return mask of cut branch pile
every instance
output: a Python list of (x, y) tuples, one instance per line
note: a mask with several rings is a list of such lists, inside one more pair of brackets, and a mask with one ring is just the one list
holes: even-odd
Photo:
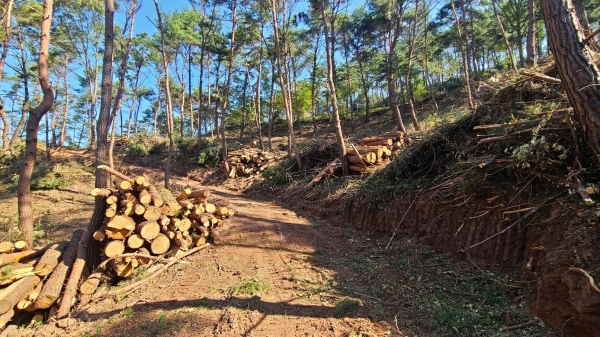
[(410, 143), (410, 137), (407, 133), (393, 131), (371, 137), (363, 138), (361, 141), (362, 145), (351, 148), (347, 150), (348, 155), (347, 158), (349, 165), (350, 171), (356, 173), (366, 173), (367, 166), (380, 165), (390, 160), (401, 151), (401, 149)]
[(267, 151), (263, 151), (255, 148), (246, 148), (241, 150), (232, 151), (227, 154), (227, 159), (230, 169), (228, 173), (228, 178), (234, 178), (237, 176), (253, 176), (262, 173), (272, 163), (277, 159), (276, 155)]

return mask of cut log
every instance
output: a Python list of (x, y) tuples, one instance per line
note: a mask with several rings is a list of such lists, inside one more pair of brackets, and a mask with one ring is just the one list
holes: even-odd
[(140, 186), (142, 188), (141, 191), (149, 186), (149, 183), (145, 176), (136, 176), (133, 180), (133, 186), (136, 190), (140, 190)]
[(162, 214), (161, 209), (157, 207), (156, 207), (151, 206), (147, 207), (143, 215), (144, 219), (148, 221), (155, 221), (160, 219)]
[(15, 282), (0, 292), (0, 314), (3, 314), (11, 310), (15, 307), (17, 303), (28, 296), (29, 294), (41, 280), (39, 276), (33, 275), (22, 279)]
[(364, 164), (363, 162), (358, 155), (348, 155), (347, 158), (349, 163), (355, 165), (364, 166)]
[(104, 272), (100, 270), (94, 272), (90, 275), (88, 277), (81, 285), (79, 289), (82, 295), (83, 294), (88, 295), (92, 295), (96, 290), (101, 282), (104, 276)]
[(25, 265), (15, 266), (10, 265), (4, 267), (0, 272), (0, 286), (3, 286), (11, 284), (16, 281), (23, 278), (37, 274), (33, 271), (34, 267)]
[(104, 250), (104, 254), (108, 257), (111, 257), (119, 255), (124, 253), (125, 249), (125, 245), (122, 241), (118, 240), (114, 240), (107, 243)]
[(107, 208), (105, 212), (105, 217), (110, 218), (114, 217), (117, 213), (117, 203), (113, 203), (115, 204), (110, 204)]
[(192, 236), (192, 246), (197, 247), (202, 245), (206, 243), (207, 242), (207, 238), (203, 236), (194, 233), (190, 236)]
[(189, 196), (193, 191), (193, 189), (189, 186), (185, 186), (183, 190), (178, 196), (176, 199), (179, 200), (184, 200), (188, 198)]
[(87, 229), (82, 235), (78, 244), (76, 258), (71, 270), (63, 295), (57, 314), (58, 318), (66, 317), (69, 313), (74, 302), (77, 291), (77, 287), (81, 278), (86, 262), (87, 247), (90, 237)]
[(198, 231), (200, 232), (203, 237), (207, 237), (211, 234), (209, 234), (209, 230), (206, 227), (202, 226), (200, 227), (198, 227)]
[(145, 242), (143, 238), (139, 235), (137, 234), (133, 234), (127, 238), (127, 246), (132, 249), (137, 249), (143, 246), (144, 242)]
[(169, 250), (170, 246), (170, 239), (165, 235), (161, 233), (155, 238), (154, 239), (151, 244), (151, 252), (156, 255), (161, 255), (165, 253)]
[(215, 211), (215, 215), (225, 217), (223, 216), (227, 216), (229, 212), (229, 209), (226, 207), (220, 207)]
[(119, 199), (118, 200), (118, 196), (114, 195), (109, 196), (106, 200), (106, 203), (109, 205), (115, 204), (117, 203)]
[(27, 242), (21, 240), (14, 243), (14, 249), (17, 251), (21, 251), (26, 250), (29, 248)]
[(94, 239), (98, 241), (102, 241), (106, 238), (106, 234), (105, 232), (106, 228), (104, 227), (94, 232), (92, 236), (93, 236)]
[(160, 227), (158, 223), (154, 221), (146, 221), (139, 223), (136, 227), (136, 231), (142, 238), (147, 240), (151, 240), (157, 237), (160, 232)]
[(48, 245), (40, 249), (36, 249), (19, 252), (4, 254), (0, 254), (0, 267), (12, 263), (16, 263), (22, 261), (39, 257), (43, 255), (50, 245)]
[(110, 189), (104, 188), (96, 188), (92, 189), (90, 194), (94, 197), (100, 197), (107, 198), (114, 194), (114, 191)]
[(70, 271), (71, 270), (77, 256), (77, 253), (80, 240), (84, 231), (82, 230), (78, 230), (73, 233), (71, 241), (62, 256), (61, 261), (51, 274), (49, 278), (45, 283), (40, 294), (35, 302), (35, 307), (38, 309), (46, 309), (56, 302), (60, 295), (65, 280)]
[(110, 174), (118, 178), (129, 182), (133, 184), (134, 182), (134, 180), (123, 174), (113, 169), (106, 165), (101, 165), (97, 167), (97, 168)]
[(216, 211), (216, 207), (215, 205), (211, 203), (205, 202), (204, 205), (205, 212), (208, 213), (212, 214), (213, 213)]
[(133, 205), (134, 213), (137, 215), (143, 215), (145, 212), (146, 208), (141, 203), (137, 202)]
[(111, 265), (117, 276), (124, 278), (129, 278), (132, 274), (134, 269), (131, 263), (130, 263), (119, 261), (111, 260)]
[(11, 253), (13, 252), (15, 248), (13, 243), (8, 241), (3, 241), (5, 242), (0, 242), (0, 253)]
[(364, 146), (392, 146), (393, 144), (393, 140), (391, 139), (386, 139), (384, 140), (376, 141), (367, 143), (363, 143)]
[[(138, 254), (149, 256), (151, 255), (149, 251), (145, 248), (143, 247), (137, 250)], [(137, 259), (141, 264), (147, 264), (151, 261), (149, 260), (151, 259), (140, 256), (138, 256)]]
[(169, 239), (173, 239), (175, 236), (175, 235), (174, 231), (170, 230), (167, 226), (161, 226), (161, 232), (169, 238)]
[(190, 209), (190, 210), (194, 207), (193, 203), (190, 202), (186, 200), (178, 200), (179, 205), (183, 208), (186, 209)]
[(183, 232), (189, 230), (192, 224), (190, 219), (183, 217), (185, 218), (182, 218), (179, 224), (178, 229)]
[(325, 175), (329, 174), (329, 171), (331, 167), (341, 163), (341, 159), (337, 158), (335, 160), (328, 164), (328, 166), (322, 170), (319, 174), (308, 183), (306, 187), (314, 187), (318, 181), (319, 182)]
[(14, 309), (11, 308), (10, 310), (0, 315), (0, 330), (3, 330), (7, 326), (9, 322), (11, 322), (15, 314), (15, 313)]
[(105, 231), (105, 233), (109, 238), (117, 240), (122, 240), (129, 236), (133, 232), (135, 228), (135, 221), (127, 215), (117, 215), (110, 220), (107, 224)]
[(152, 204), (156, 207), (161, 207), (163, 204), (163, 200), (158, 190), (152, 185), (150, 185), (147, 190), (151, 195)]
[(156, 221), (162, 226), (167, 226), (170, 222), (171, 221), (169, 217), (166, 216), (161, 214), (160, 218)]
[(188, 196), (189, 199), (194, 199), (201, 198), (205, 199), (209, 197), (210, 195), (210, 191), (201, 189), (202, 190), (195, 190), (191, 192)]
[(51, 247), (44, 253), (36, 265), (34, 271), (37, 275), (42, 277), (50, 274), (55, 268), (58, 264), (62, 255), (68, 246), (69, 242), (64, 241), (62, 242), (53, 243)]
[(142, 205), (147, 206), (149, 206), (152, 201), (152, 197), (149, 191), (145, 189), (139, 192), (138, 199)]

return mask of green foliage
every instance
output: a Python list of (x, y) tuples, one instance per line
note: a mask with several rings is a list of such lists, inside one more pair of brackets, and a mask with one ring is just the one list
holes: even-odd
[(267, 294), (269, 291), (269, 284), (264, 280), (255, 278), (251, 280), (243, 279), (239, 282), (232, 285), (227, 288), (228, 293), (231, 295), (249, 295), (251, 296), (259, 292), (262, 294)]
[(289, 160), (281, 162), (275, 165), (270, 166), (262, 173), (262, 177), (273, 186), (275, 186), (287, 184), (293, 181), (293, 177), (292, 172), (297, 170), (297, 162), (293, 159), (289, 159)]
[(352, 298), (345, 298), (336, 303), (336, 304), (332, 312), (332, 316), (336, 317), (345, 316), (354, 311), (360, 306), (362, 305), (362, 301)]
[(208, 167), (214, 166), (220, 161), (221, 146), (218, 140), (213, 141), (209, 141), (204, 143), (201, 151), (198, 157), (198, 164)]

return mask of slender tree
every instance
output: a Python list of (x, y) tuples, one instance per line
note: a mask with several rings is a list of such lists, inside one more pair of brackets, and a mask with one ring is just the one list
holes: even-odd
[(23, 159), (23, 164), (20, 171), (17, 189), (18, 197), (19, 225), (23, 239), (31, 248), (33, 245), (33, 214), (31, 190), (31, 179), (35, 163), (37, 148), (37, 134), (40, 122), (42, 118), (51, 108), (54, 102), (54, 96), (48, 74), (48, 64), (50, 37), (50, 32), (53, 10), (53, 0), (44, 0), (40, 37), (40, 41), (38, 63), (38, 68), (40, 84), (43, 94), (43, 98), (39, 105), (30, 111), (27, 123), (26, 138), (26, 144)]
[(170, 86), (168, 62), (165, 37), (165, 33), (160, 10), (157, 0), (154, 0), (158, 19), (158, 27), (161, 38), (161, 50), (165, 84), (166, 103), (167, 125), (167, 131), (169, 139), (169, 148), (167, 162), (165, 168), (165, 173), (164, 184), (165, 188), (169, 188), (170, 184), (170, 171), (174, 147), (173, 128), (173, 121), (172, 104)]

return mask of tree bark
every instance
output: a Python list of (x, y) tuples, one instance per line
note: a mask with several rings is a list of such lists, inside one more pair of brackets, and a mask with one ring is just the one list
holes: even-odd
[(349, 172), (348, 164), (346, 158), (346, 149), (343, 135), (340, 120), (338, 106), (336, 87), (333, 78), (333, 53), (330, 49), (330, 39), (334, 37), (329, 37), (325, 5), (324, 0), (320, 0), (320, 9), (322, 16), (324, 34), (325, 40), (327, 63), (328, 68), (327, 77), (329, 88), (332, 98), (332, 110), (335, 133), (339, 151), (340, 159), (342, 162), (343, 175), (347, 175)]
[(31, 248), (33, 245), (33, 218), (32, 197), (30, 188), (32, 174), (35, 163), (37, 148), (37, 134), (40, 120), (50, 109), (54, 102), (54, 96), (48, 74), (48, 62), (50, 38), (50, 32), (53, 10), (53, 0), (44, 0), (42, 19), (38, 64), (39, 79), (43, 94), (43, 98), (40, 104), (30, 112), (27, 123), (25, 151), (23, 157), (23, 163), (20, 172), (17, 189), (18, 197), (19, 225), (23, 239)]
[(5, 112), (4, 108), (2, 104), (0, 104), (0, 120), (1, 118), (3, 124), (2, 131), (2, 148), (4, 149), (8, 149), (9, 147), (9, 138), (10, 124)]
[(465, 46), (466, 42), (464, 40), (463, 35), (461, 32), (460, 22), (455, 7), (454, 0), (451, 0), (451, 5), (453, 13), (455, 17), (456, 26), (459, 39), (459, 43), (462, 56), (462, 62), (465, 79), (465, 88), (467, 92), (469, 107), (474, 109), (474, 107), (470, 85), (470, 79), (467, 50)]
[[(497, 11), (496, 7), (495, 0), (492, 0), (490, 4), (492, 8), (503, 37), (503, 39), (505, 43), (511, 64), (512, 68), (517, 72), (517, 68), (513, 52), (509, 41), (501, 19)], [(534, 1), (532, 0), (527, 0), (530, 1)]]
[(27, 119), (27, 112), (29, 108), (29, 73), (27, 69), (27, 59), (26, 55), (23, 41), (21, 33), (21, 27), (17, 25), (17, 36), (19, 43), (20, 54), (21, 58), (20, 62), (22, 75), (23, 76), (24, 94), (23, 102), (22, 103), (21, 116), (20, 120), (14, 131), (9, 144), (11, 146), (17, 142), (20, 136), (21, 131)]
[(526, 48), (527, 57), (526, 60), (526, 64), (528, 67), (532, 67), (536, 65), (536, 49), (535, 26), (535, 5), (534, 0), (528, 0), (528, 12), (527, 16), (528, 26)]
[[(114, 13), (115, 9), (114, 0), (105, 0), (104, 45), (104, 50), (102, 71), (101, 94), (100, 111), (96, 127), (97, 133), (95, 157), (96, 175), (95, 188), (105, 188), (109, 186), (109, 175), (96, 167), (108, 164), (109, 160), (107, 136), (111, 122), (112, 88), (112, 84), (114, 37)], [(104, 198), (96, 198), (94, 210), (88, 228), (86, 235), (90, 235), (100, 228), (104, 220), (106, 205)], [(91, 240), (88, 251), (88, 260), (92, 269), (99, 261), (101, 251), (99, 241)]]
[(2, 81), (4, 65), (6, 60), (9, 47), (9, 43), (11, 35), (12, 27), (11, 28), (12, 20), (12, 11), (14, 0), (9, 0), (6, 2), (5, 27), (5, 34), (3, 44), (3, 48), (0, 60), (0, 82)]
[(173, 131), (173, 122), (172, 105), (170, 89), (169, 75), (168, 62), (166, 52), (166, 46), (164, 28), (162, 23), (162, 19), (159, 6), (157, 0), (154, 0), (155, 5), (158, 18), (158, 26), (161, 36), (161, 50), (164, 74), (165, 78), (165, 85), (167, 112), (167, 131), (169, 139), (169, 148), (165, 172), (164, 184), (165, 188), (169, 188), (170, 184), (170, 168), (172, 160), (174, 144)]
[[(224, 96), (222, 104), (221, 113), (221, 141), (222, 147), (221, 152), (223, 164), (226, 172), (229, 173), (229, 167), (227, 163), (227, 147), (225, 131), (225, 125), (226, 111), (228, 104), (231, 82), (233, 71), (234, 51), (237, 20), (237, 0), (233, 0), (232, 5), (232, 17), (231, 36), (228, 60), (228, 74), (227, 79), (224, 90)], [(217, 114), (219, 110), (217, 107)]]
[(281, 55), (279, 31), (278, 25), (276, 1), (275, 0), (271, 0), (271, 6), (273, 18), (274, 35), (275, 41), (276, 61), (279, 81), (282, 93), (288, 128), (289, 136), (289, 147), (293, 152), (298, 165), (301, 169), (302, 165), (293, 130), (293, 123), (289, 95), (288, 86), (285, 82), (283, 76), (282, 57)]
[(594, 153), (598, 167), (600, 164), (600, 71), (593, 58), (593, 54), (584, 39), (583, 31), (577, 19), (572, 0), (548, 0), (540, 2), (549, 42), (563, 86), (574, 110), (576, 118), (582, 126), (584, 138)]
[(66, 137), (66, 127), (68, 118), (69, 106), (69, 92), (68, 75), (69, 71), (68, 70), (69, 58), (68, 54), (65, 54), (65, 71), (63, 75), (65, 84), (65, 105), (64, 110), (61, 130), (59, 142), (60, 147), (64, 146), (64, 144)]
[(414, 47), (415, 42), (417, 34), (418, 7), (419, 3), (418, 0), (415, 0), (415, 12), (412, 29), (409, 31), (408, 52), (408, 61), (406, 79), (406, 93), (409, 106), (411, 112), (411, 116), (415, 130), (420, 132), (420, 124), (416, 115), (414, 104), (414, 100), (411, 82), (411, 74), (413, 61)]

